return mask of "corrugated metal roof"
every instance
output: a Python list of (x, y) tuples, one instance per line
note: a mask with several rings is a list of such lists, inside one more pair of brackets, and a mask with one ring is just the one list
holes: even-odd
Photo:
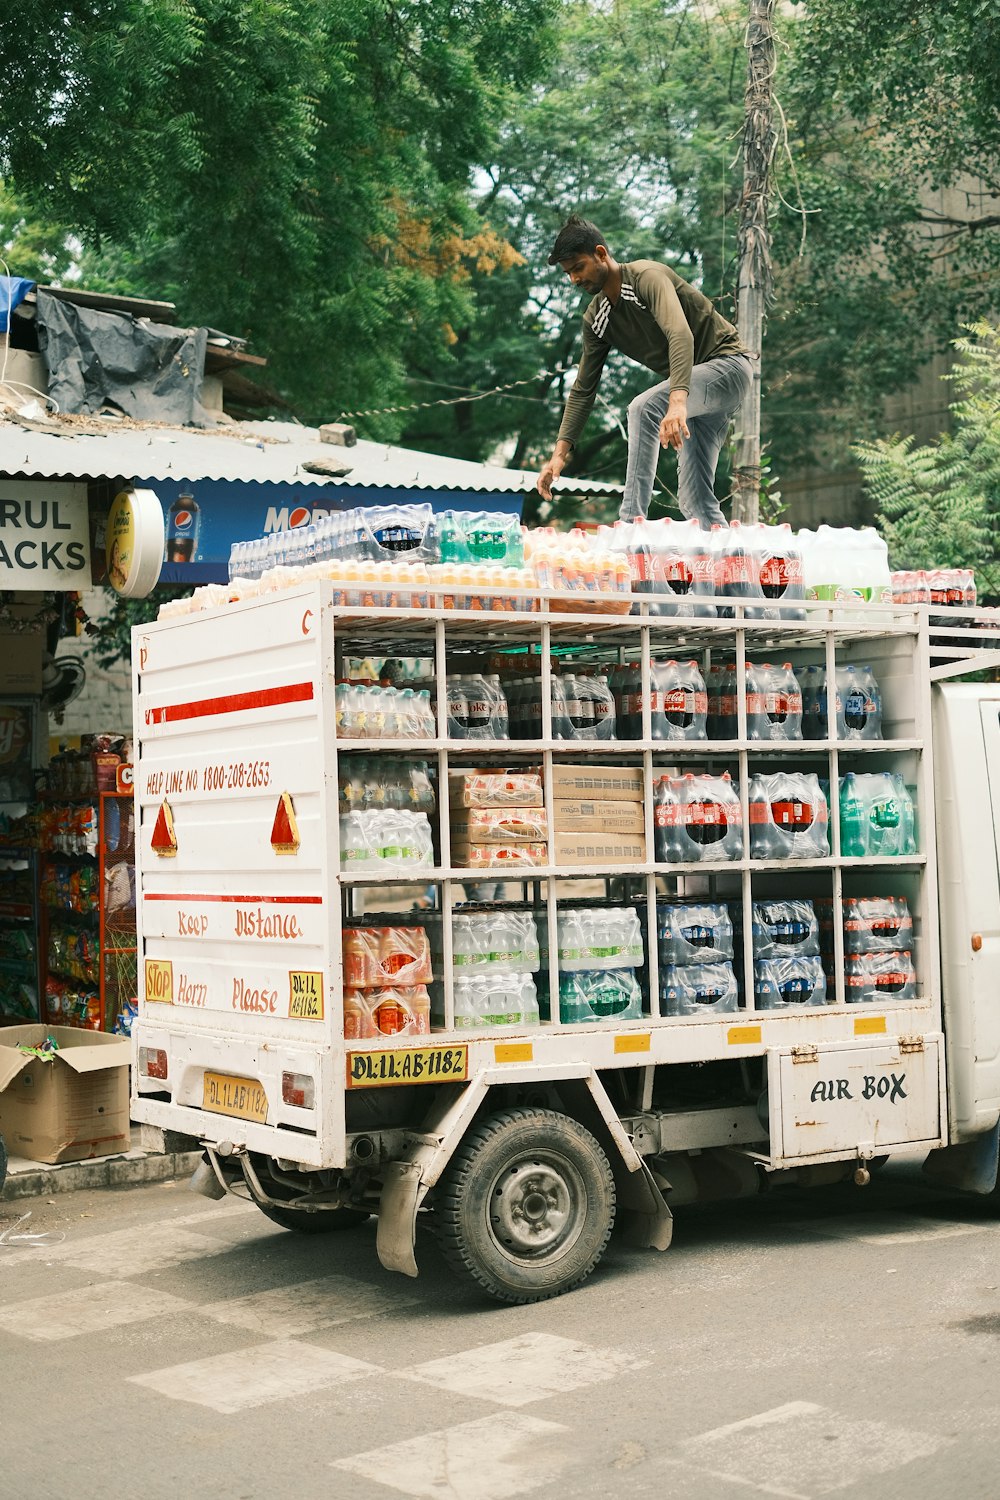
[[(360, 440), (350, 448), (321, 442), (318, 430), (287, 422), (236, 423), (208, 431), (109, 422), (107, 434), (67, 431), (66, 435), (32, 429), (14, 421), (0, 422), (0, 473), (46, 477), (205, 480), (238, 480), (279, 483), (514, 493), (532, 490), (537, 474)], [(620, 493), (621, 485), (573, 479), (573, 491), (605, 495)], [(344, 478), (312, 473), (305, 466), (311, 462), (350, 469)]]

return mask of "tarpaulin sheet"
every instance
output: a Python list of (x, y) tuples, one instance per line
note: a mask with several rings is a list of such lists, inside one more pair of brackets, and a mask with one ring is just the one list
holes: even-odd
[(0, 275), (0, 331), (7, 331), (12, 311), (20, 304), (35, 285), (33, 281), (14, 276)]
[(215, 426), (215, 420), (201, 405), (199, 397), (203, 375), (207, 337), (207, 329), (181, 329), (136, 319), (127, 314), (101, 311), (76, 305), (41, 290), (37, 295), (38, 342), (49, 368), (48, 394), (64, 412), (95, 413), (110, 404), (136, 420), (205, 427)]

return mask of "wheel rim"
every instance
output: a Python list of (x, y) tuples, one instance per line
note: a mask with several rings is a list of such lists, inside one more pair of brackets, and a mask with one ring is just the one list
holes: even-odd
[(566, 1253), (577, 1241), (585, 1225), (587, 1214), (586, 1188), (582, 1176), (568, 1159), (557, 1153), (543, 1151), (524, 1156), (507, 1165), (495, 1178), (490, 1189), (487, 1211), (488, 1229), (497, 1246), (511, 1259), (520, 1263), (531, 1264), (552, 1260)]

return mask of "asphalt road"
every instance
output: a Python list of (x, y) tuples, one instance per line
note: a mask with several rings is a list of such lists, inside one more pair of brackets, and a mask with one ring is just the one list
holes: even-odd
[[(455, 1500), (626, 1496), (676, 1500), (746, 1500), (754, 1495), (855, 1500), (995, 1500), (1000, 1493), (1000, 1223), (978, 1202), (936, 1195), (891, 1169), (869, 1187), (779, 1193), (749, 1203), (677, 1210), (674, 1247), (663, 1255), (614, 1242), (593, 1280), (575, 1294), (536, 1307), (501, 1309), (456, 1283), (428, 1240), (419, 1247), (422, 1277), (410, 1282), (378, 1267), (371, 1227), (310, 1239), (277, 1229), (250, 1206), (209, 1203), (177, 1183), (0, 1206), (0, 1494), (43, 1500), (320, 1500), (399, 1500), (399, 1496)], [(64, 1235), (57, 1244), (12, 1242), (10, 1231)]]

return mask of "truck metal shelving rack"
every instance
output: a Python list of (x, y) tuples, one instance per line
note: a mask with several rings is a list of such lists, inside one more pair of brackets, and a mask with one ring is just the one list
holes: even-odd
[[(141, 1042), (150, 1047), (182, 1012), (177, 995), (198, 997), (183, 1006), (183, 1072), (165, 1091), (146, 1079), (135, 1102), (139, 1119), (198, 1135), (204, 1131), (204, 1076), (211, 1066), (260, 1083), (267, 1098), (266, 1119), (242, 1121), (237, 1132), (247, 1149), (317, 1168), (349, 1167), (361, 1138), (379, 1159), (400, 1146), (402, 1127), (361, 1124), (348, 1086), (350, 1057), (436, 1046), (467, 1049), (467, 1077), (491, 1084), (629, 1070), (635, 1116), (648, 1109), (657, 1065), (769, 1057), (773, 1069), (795, 1054), (804, 1078), (809, 1049), (869, 1042), (892, 1049), (919, 1034), (922, 1063), (934, 1081), (922, 1118), (898, 1111), (899, 1138), (929, 1149), (943, 1141), (941, 1041), (929, 680), (915, 667), (930, 651), (926, 611), (887, 605), (856, 610), (810, 604), (807, 621), (747, 620), (737, 600), (734, 619), (698, 620), (569, 612), (565, 597), (535, 613), (335, 607), (329, 583), (312, 583), (228, 607), (137, 629), (135, 641), (138, 832), (142, 855), (139, 945), (147, 966)], [(550, 829), (549, 862), (521, 875), (527, 900), (539, 890), (548, 916), (551, 992), (559, 994), (552, 926), (563, 891), (575, 877), (604, 878), (644, 899), (655, 935), (655, 902), (670, 886), (681, 897), (721, 891), (743, 905), (744, 965), (752, 973), (750, 906), (755, 897), (784, 893), (829, 895), (835, 912), (835, 1004), (788, 1013), (756, 1011), (751, 991), (734, 1017), (662, 1017), (656, 963), (649, 963), (649, 1013), (641, 1021), (565, 1026), (558, 1020), (513, 1032), (454, 1032), (449, 911), (469, 872), (450, 864), (447, 769), (462, 765), (542, 764), (547, 806), (551, 806), (552, 761), (594, 758), (643, 766), (647, 861), (603, 870), (554, 865)], [(659, 867), (654, 861), (652, 776), (665, 766), (729, 768), (739, 783), (745, 831), (748, 827), (747, 783), (755, 768), (813, 768), (835, 787), (845, 767), (901, 770), (916, 791), (918, 854), (883, 860), (841, 857), (834, 795), (830, 856), (813, 860)], [(459, 654), (519, 649), (535, 650), (541, 665), (542, 736), (540, 741), (336, 740), (334, 687), (342, 654), (435, 657), (438, 726), (446, 723), (446, 671)], [(647, 691), (650, 658), (736, 659), (739, 676), (739, 736), (731, 742), (672, 743), (651, 739), (647, 704), (641, 741), (569, 742), (552, 739), (549, 684), (552, 654), (578, 659), (640, 658)], [(416, 880), (441, 890), (446, 1029), (433, 1035), (350, 1045), (343, 1039), (341, 924), (358, 888), (410, 884)], [(399, 875), (340, 874), (337, 794), (339, 757), (359, 753), (434, 758), (437, 768), (440, 866)], [(767, 743), (747, 739), (742, 662), (773, 657), (827, 666), (858, 659), (873, 665), (883, 696), (884, 741)], [(842, 894), (906, 892), (913, 910), (919, 998), (875, 1008), (844, 1005), (840, 903)], [(855, 1155), (857, 1143), (826, 1136), (808, 1144), (777, 1117), (781, 1090), (771, 1089), (771, 1139), (745, 1108), (730, 1122), (728, 1140), (761, 1146), (773, 1167)], [(236, 943), (220, 911), (284, 909), (299, 913), (284, 944)], [(297, 1070), (317, 1077), (313, 1111), (284, 1105), (271, 1054), (278, 1037)], [(302, 842), (294, 858), (275, 855), (268, 841), (278, 796), (291, 796)], [(287, 1014), (290, 973), (322, 975), (323, 1020)], [(165, 801), (176, 825), (177, 856), (159, 861), (148, 852), (151, 831)], [(234, 995), (279, 995), (277, 1015), (237, 1014)], [(896, 1142), (882, 1137), (863, 1144), (866, 1156)], [(172, 967), (172, 1006), (162, 1001), (168, 965)], [(671, 1145), (664, 1125), (659, 1149)]]

